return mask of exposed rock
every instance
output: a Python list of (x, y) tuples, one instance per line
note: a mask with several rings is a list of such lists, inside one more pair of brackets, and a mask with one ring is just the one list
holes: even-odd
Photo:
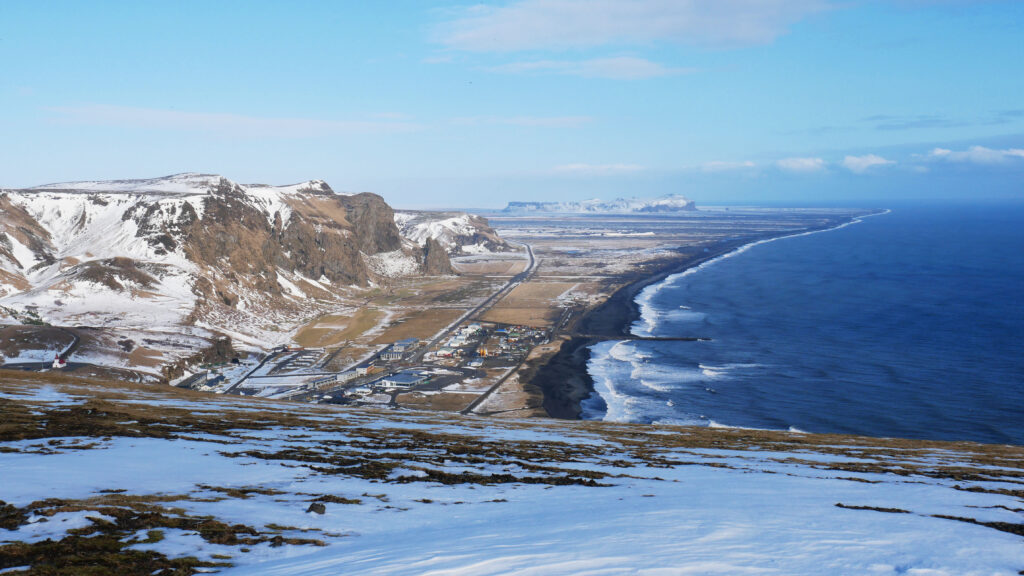
[(444, 248), (439, 241), (433, 238), (429, 238), (424, 245), (423, 250), (423, 263), (424, 273), (430, 275), (450, 275), (455, 273), (448, 256)]
[(390, 206), (377, 194), (363, 193), (355, 195), (337, 197), (346, 211), (348, 220), (351, 224), (360, 250), (367, 254), (374, 254), (399, 250), (402, 246), (402, 239), (394, 220), (394, 213)]
[(143, 288), (151, 287), (156, 281), (154, 277), (138, 266), (134, 260), (122, 257), (92, 261), (76, 266), (73, 273), (79, 279), (93, 282), (104, 285), (114, 290), (122, 291), (134, 285)]

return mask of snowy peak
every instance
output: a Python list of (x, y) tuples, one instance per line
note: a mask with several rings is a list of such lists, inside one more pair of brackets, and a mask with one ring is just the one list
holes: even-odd
[(579, 201), (555, 202), (509, 202), (503, 212), (510, 213), (538, 212), (543, 213), (594, 213), (617, 214), (670, 213), (695, 211), (696, 207), (693, 201), (681, 195), (675, 194), (670, 194), (655, 199), (621, 198), (610, 201), (595, 199)]

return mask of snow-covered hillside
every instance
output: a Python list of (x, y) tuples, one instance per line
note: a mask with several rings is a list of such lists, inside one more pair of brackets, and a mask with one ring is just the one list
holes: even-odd
[[(154, 179), (71, 182), (0, 192), (0, 316), (32, 317), (53, 324), (98, 326), (127, 329), (168, 328), (226, 333), (254, 347), (272, 346), (289, 339), (290, 325), (316, 312), (322, 301), (333, 302), (352, 287), (367, 287), (382, 270), (391, 275), (421, 274), (420, 249), (405, 249), (390, 208), (379, 196), (336, 194), (324, 181), (316, 180), (285, 186), (243, 185), (217, 175), (188, 173)], [(401, 266), (380, 266), (399, 261)]]
[(428, 239), (436, 239), (450, 255), (493, 253), (507, 251), (512, 249), (490, 226), (485, 218), (471, 214), (459, 212), (401, 211), (395, 213), (395, 221), (403, 237), (418, 245), (422, 246)]
[(539, 420), (509, 421), (278, 403), (188, 394), (168, 388), (44, 381), (37, 375), (21, 382), (5, 377), (0, 389), (0, 570), (73, 573), (78, 568), (133, 574), (210, 572), (277, 575), (394, 574), (841, 574), (1014, 575), (1024, 567), (1020, 485), (1024, 472), (1024, 451), (1020, 447), (921, 442), (724, 429), (659, 427)]
[(681, 195), (671, 194), (654, 199), (620, 198), (610, 201), (595, 199), (580, 201), (554, 202), (510, 202), (503, 212), (511, 213), (529, 213), (533, 212), (548, 213), (584, 213), (629, 214), (687, 212), (696, 210), (695, 203)]

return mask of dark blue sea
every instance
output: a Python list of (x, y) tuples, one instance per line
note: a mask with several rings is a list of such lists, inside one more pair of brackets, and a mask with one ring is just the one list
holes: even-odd
[(899, 207), (841, 228), (753, 245), (650, 286), (637, 297), (644, 317), (632, 327), (636, 336), (707, 337), (703, 342), (626, 340), (593, 345), (588, 369), (595, 382), (596, 393), (584, 403), (584, 418), (618, 421), (678, 423), (945, 440), (1024, 444), (1024, 204), (975, 206)]

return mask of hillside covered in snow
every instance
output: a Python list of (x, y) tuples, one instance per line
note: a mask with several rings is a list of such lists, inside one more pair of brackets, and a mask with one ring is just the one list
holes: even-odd
[(760, 431), (530, 420), (501, 420), (281, 403), (234, 397), (212, 397), (165, 387), (103, 383), (7, 372), (0, 381), (0, 568), (4, 574), (189, 574), (198, 573), (290, 575), (381, 574), (823, 574), (1013, 575), (1024, 568), (1023, 512), (1024, 452), (1020, 447), (910, 441)]
[(620, 198), (610, 201), (595, 199), (579, 201), (549, 202), (509, 202), (503, 212), (508, 213), (582, 213), (605, 214), (658, 214), (696, 211), (695, 202), (677, 194), (671, 194), (654, 199), (629, 198), (629, 199)]
[(489, 224), (487, 219), (477, 215), (460, 212), (402, 211), (395, 211), (395, 221), (403, 237), (419, 245), (425, 244), (428, 239), (435, 239), (451, 256), (492, 253), (509, 251), (513, 249), (506, 241), (501, 238)]
[(194, 335), (226, 334), (253, 346), (272, 346), (288, 339), (288, 326), (331, 303), (392, 277), (447, 272), (444, 252), (439, 250), (428, 260), (423, 246), (403, 238), (394, 222), (394, 212), (381, 197), (368, 193), (348, 195), (336, 193), (323, 181), (315, 180), (287, 186), (243, 185), (217, 175), (188, 173), (152, 179), (57, 183), (26, 189), (0, 191), (0, 319), (144, 330), (160, 329)]

